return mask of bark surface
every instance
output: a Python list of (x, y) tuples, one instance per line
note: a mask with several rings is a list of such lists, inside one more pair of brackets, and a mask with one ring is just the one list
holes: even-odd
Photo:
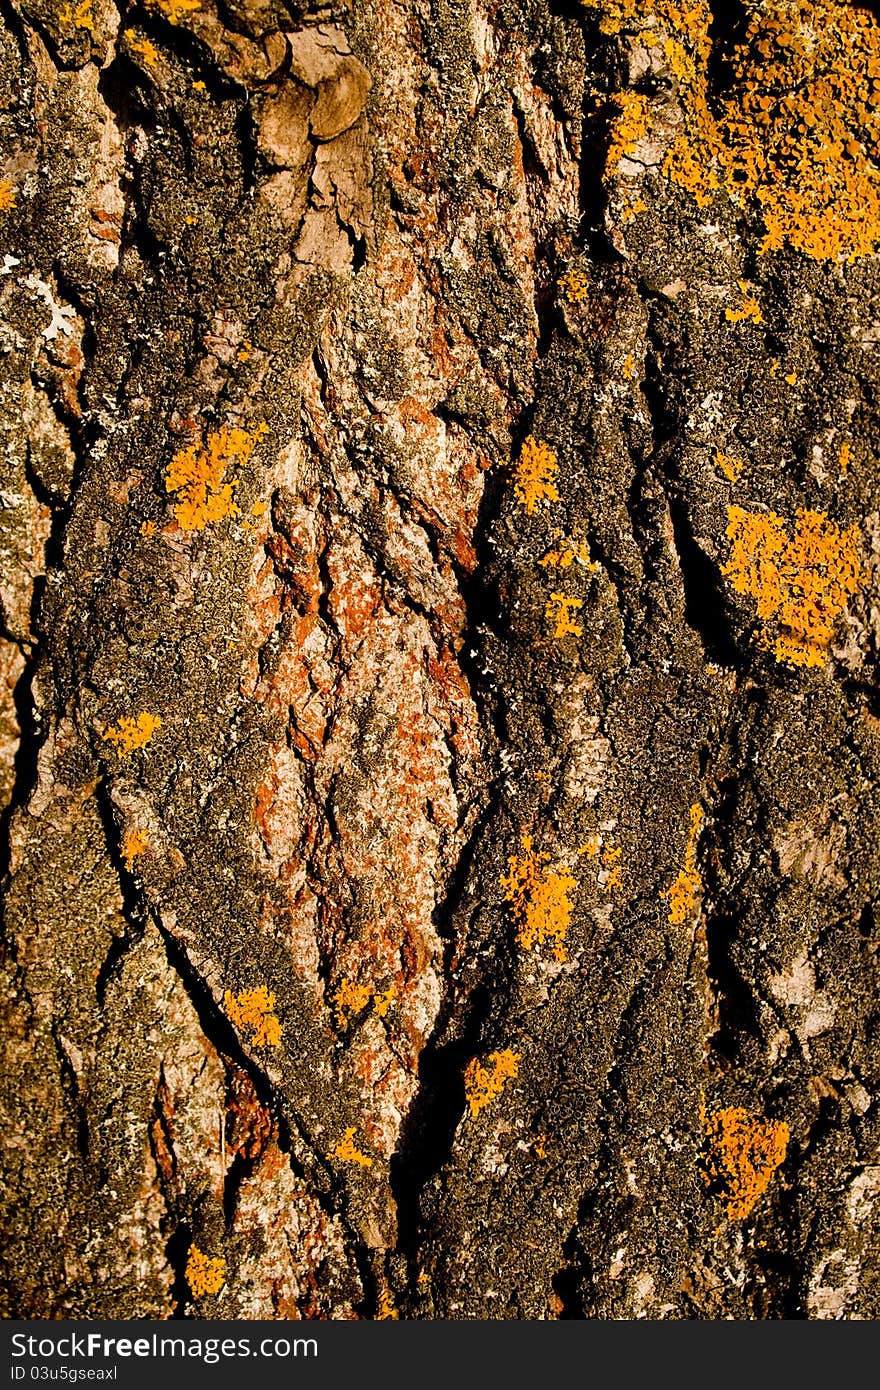
[[(527, 0), (367, 0), (312, 8), (269, 0), (0, 0), (0, 801), (3, 817), (3, 1314), (31, 1318), (871, 1318), (880, 1315), (878, 902), (880, 453), (880, 270), (869, 244), (880, 46), (873, 14), (841, 3), (638, 7)], [(746, 139), (723, 113), (764, 90), (737, 54), (813, 51), (838, 22), (863, 102), (839, 150), (848, 223), (829, 254), (827, 212), (808, 220), (714, 170)]]

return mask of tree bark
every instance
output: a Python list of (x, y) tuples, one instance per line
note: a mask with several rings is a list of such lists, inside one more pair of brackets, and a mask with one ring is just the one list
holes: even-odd
[[(876, 815), (880, 797), (878, 267), (871, 246), (844, 240), (827, 255), (789, 222), (773, 241), (770, 204), (667, 163), (703, 73), (711, 93), (706, 170), (727, 159), (722, 105), (744, 80), (737, 56), (756, 13), (776, 46), (802, 41), (811, 6), (696, 7), (698, 38), (666, 0), (640, 9), (531, 0), (380, 0), (301, 8), (278, 0), (2, 0), (0, 316), (4, 446), (0, 458), (0, 725), (4, 852), (3, 1313), (26, 1318), (871, 1318), (880, 1315)], [(854, 70), (870, 89), (878, 26), (862, 9)], [(874, 186), (869, 106), (863, 144), (836, 152)], [(813, 17), (829, 31), (852, 6), (824, 0)]]

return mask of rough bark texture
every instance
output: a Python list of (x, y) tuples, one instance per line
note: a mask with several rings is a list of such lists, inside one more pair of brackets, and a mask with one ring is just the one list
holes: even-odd
[[(705, 194), (668, 176), (666, 150), (688, 116), (669, 3), (657, 4), (657, 44), (624, 11), (536, 0), (377, 0), (308, 9), (274, 0), (1, 0), (0, 364), (0, 740), (4, 843), (3, 1313), (25, 1317), (860, 1318), (880, 1316), (878, 933), (880, 414), (877, 395), (879, 269), (873, 254), (814, 256), (721, 186)], [(804, 516), (821, 516), (819, 587), (847, 545), (858, 547), (857, 582), (825, 604), (834, 640), (801, 629), (736, 568), (737, 517), (764, 518), (749, 553), (787, 536), (792, 575), (808, 549), (792, 538)], [(715, 113), (736, 79), (727, 60), (755, 9), (808, 26), (811, 6), (780, 3), (709, 15), (704, 51)], [(552, 459), (529, 492), (526, 464)]]

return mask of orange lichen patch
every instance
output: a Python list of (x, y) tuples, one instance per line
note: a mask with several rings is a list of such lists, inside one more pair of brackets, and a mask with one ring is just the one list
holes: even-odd
[(769, 252), (788, 243), (803, 253), (820, 259), (872, 255), (880, 242), (880, 169), (876, 160), (880, 135), (880, 27), (869, 9), (832, 0), (777, 0), (750, 6), (745, 31), (727, 56), (730, 78), (727, 95), (710, 104), (711, 9), (706, 0), (584, 0), (588, 8), (599, 11), (603, 33), (631, 32), (655, 48), (661, 35), (666, 65), (675, 79), (684, 125), (672, 143), (662, 166), (667, 177), (705, 206), (720, 188), (735, 202), (757, 209), (766, 228), (761, 250)]
[(384, 1289), (379, 1297), (377, 1312), (376, 1316), (377, 1320), (399, 1320), (399, 1315), (395, 1307), (392, 1295), (387, 1289)]
[(604, 891), (609, 893), (622, 885), (622, 863), (623, 851), (622, 847), (606, 840), (603, 834), (597, 831), (588, 836), (587, 840), (577, 850), (578, 856), (597, 860), (596, 869), (596, 883)]
[(350, 1162), (366, 1169), (373, 1167), (373, 1159), (358, 1150), (354, 1143), (355, 1126), (346, 1128), (343, 1139), (329, 1157), (345, 1162)]
[(763, 1194), (768, 1188), (775, 1172), (784, 1161), (790, 1134), (788, 1123), (752, 1116), (742, 1107), (730, 1107), (721, 1110), (709, 1118), (706, 1125), (708, 1148), (705, 1160), (705, 1175), (710, 1188), (718, 1193), (726, 1203), (728, 1216), (736, 1221), (748, 1217)]
[(527, 951), (546, 942), (552, 943), (556, 960), (566, 960), (565, 941), (571, 920), (573, 908), (569, 895), (578, 886), (569, 868), (561, 865), (550, 868), (550, 854), (535, 851), (533, 836), (524, 833), (521, 837), (522, 853), (508, 858), (508, 873), (499, 879), (505, 898), (512, 910), (517, 929), (517, 943)]
[(623, 206), (620, 210), (621, 221), (628, 222), (640, 213), (647, 211), (647, 204), (641, 199), (637, 199), (633, 203)]
[(345, 976), (333, 997), (337, 1026), (342, 1027), (346, 1026), (353, 1015), (361, 1013), (368, 1005), (372, 997), (372, 991), (369, 985), (356, 985)]
[(571, 266), (558, 281), (558, 287), (561, 293), (569, 303), (579, 303), (588, 297), (590, 283), (588, 277), (583, 269), (577, 266)]
[(725, 122), (730, 176), (739, 179), (762, 207), (766, 231), (764, 250), (774, 249), (786, 240), (805, 253), (818, 258), (872, 254), (880, 238), (880, 172), (875, 161), (880, 133), (880, 29), (870, 11), (833, 0), (790, 0), (755, 10), (742, 43), (732, 57), (733, 74), (739, 85), (738, 106), (727, 110)]
[(125, 37), (128, 41), (130, 49), (141, 57), (148, 66), (155, 66), (158, 60), (159, 52), (153, 43), (148, 38), (138, 38), (135, 31), (128, 28), (125, 32)]
[(128, 831), (124, 838), (122, 848), (122, 854), (128, 868), (131, 869), (132, 861), (148, 851), (148, 842), (140, 830)]
[(146, 538), (152, 537), (156, 532), (156, 524), (152, 521), (144, 521), (141, 525), (139, 529), (141, 535)]
[(852, 459), (852, 450), (849, 442), (844, 442), (840, 448), (838, 456), (838, 465), (841, 475), (846, 474)]
[(533, 514), (539, 502), (559, 500), (559, 494), (552, 480), (558, 469), (556, 457), (547, 444), (529, 435), (523, 443), (519, 459), (515, 467), (515, 477), (514, 488), (517, 499), (526, 509), (529, 514)]
[(374, 1003), (375, 1013), (380, 1017), (385, 1017), (397, 995), (396, 987), (392, 984), (383, 993), (374, 995)]
[[(244, 362), (249, 360), (252, 354), (252, 343), (248, 340), (244, 340), (236, 354), (237, 361)], [(204, 84), (194, 84), (194, 86), (200, 86), (204, 87)]]
[(637, 371), (635, 363), (631, 354), (628, 354), (624, 360), (621, 370), (624, 379), (628, 381), (632, 380), (636, 377)]
[(683, 188), (693, 196), (698, 206), (705, 207), (711, 203), (712, 194), (722, 186), (719, 175), (701, 159), (692, 142), (685, 136), (679, 135), (675, 140), (664, 162), (663, 170), (669, 180)]
[(0, 212), (10, 211), (16, 206), (17, 192), (9, 179), (0, 180)]
[(226, 427), (209, 435), (205, 444), (194, 444), (175, 454), (166, 472), (165, 480), (166, 490), (178, 498), (173, 509), (178, 523), (184, 531), (197, 531), (223, 518), (237, 515), (239, 510), (233, 499), (233, 490), (239, 479), (224, 480), (229, 467), (247, 465), (259, 439), (268, 432), (268, 426), (262, 424), (250, 431), (237, 427)]
[(173, 24), (177, 24), (188, 14), (200, 8), (200, 0), (145, 0), (146, 9), (160, 14)]
[(251, 1031), (250, 1045), (256, 1047), (278, 1047), (282, 1036), (282, 1027), (274, 1011), (276, 996), (263, 985), (253, 989), (241, 991), (236, 995), (227, 990), (224, 995), (224, 1008), (229, 1019), (237, 1029)]
[(720, 452), (716, 452), (713, 461), (715, 465), (730, 482), (735, 482), (739, 476), (743, 466), (742, 461), (734, 457)]
[(763, 323), (763, 317), (760, 306), (756, 298), (748, 292), (748, 284), (744, 281), (739, 281), (739, 288), (743, 295), (742, 304), (735, 308), (726, 308), (725, 317), (731, 324), (749, 320), (757, 325)]
[(731, 543), (730, 557), (723, 569), (735, 592), (755, 599), (758, 619), (770, 625), (762, 640), (780, 662), (811, 667), (823, 666), (839, 619), (860, 581), (857, 526), (843, 532), (832, 520), (820, 512), (798, 509), (794, 537), (789, 540), (783, 518), (772, 512), (750, 513), (739, 507), (729, 507), (727, 536)]
[(552, 593), (546, 605), (545, 615), (548, 620), (555, 624), (553, 634), (554, 638), (559, 639), (567, 635), (581, 636), (584, 629), (578, 624), (572, 621), (571, 611), (582, 607), (582, 600), (559, 593)]
[[(575, 563), (585, 566), (592, 570), (599, 567), (591, 561), (589, 549), (587, 544), (566, 538), (556, 547), (547, 552), (538, 562), (542, 568), (568, 569)], [(558, 538), (563, 534), (559, 531), (554, 531), (554, 539)]]
[(601, 850), (600, 859), (601, 867), (598, 875), (600, 884), (606, 892), (610, 892), (621, 885), (622, 879), (622, 848), (618, 846), (605, 845)]
[(673, 925), (682, 925), (693, 916), (702, 887), (702, 878), (697, 868), (696, 855), (696, 845), (704, 820), (703, 808), (698, 804), (693, 804), (690, 809), (690, 833), (686, 844), (684, 864), (671, 888), (665, 890), (664, 894), (669, 900), (668, 920)]
[(632, 157), (635, 153), (640, 140), (645, 136), (649, 128), (650, 100), (646, 95), (632, 91), (624, 91), (614, 97), (615, 116), (612, 125), (606, 165), (607, 173), (614, 174), (623, 159)]
[(118, 720), (117, 725), (107, 730), (103, 736), (103, 740), (112, 742), (120, 756), (126, 756), (145, 746), (162, 723), (160, 717), (147, 712), (142, 712), (137, 717), (123, 716)]
[(532, 1151), (535, 1157), (542, 1161), (546, 1159), (547, 1134), (542, 1133), (536, 1137), (532, 1144)]
[(59, 14), (60, 21), (63, 25), (90, 31), (94, 30), (94, 18), (92, 10), (92, 0), (80, 0), (79, 4), (73, 5), (69, 4), (64, 6)]
[(220, 1292), (226, 1277), (226, 1260), (222, 1257), (209, 1257), (193, 1246), (191, 1246), (185, 1270), (185, 1276), (193, 1296), (197, 1298), (207, 1295), (214, 1295)]
[(471, 1116), (475, 1116), (501, 1094), (507, 1079), (516, 1078), (521, 1055), (508, 1049), (492, 1051), (488, 1056), (485, 1066), (474, 1057), (466, 1066), (464, 1076), (465, 1093)]

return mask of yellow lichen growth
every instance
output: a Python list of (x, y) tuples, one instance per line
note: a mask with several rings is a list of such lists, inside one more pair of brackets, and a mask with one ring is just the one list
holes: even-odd
[(378, 1302), (377, 1314), (376, 1315), (377, 1320), (399, 1320), (399, 1315), (395, 1307), (392, 1295), (389, 1290), (383, 1289)]
[(584, 270), (577, 266), (571, 266), (563, 275), (558, 282), (558, 288), (569, 303), (578, 303), (587, 298), (589, 293), (589, 280)]
[(156, 65), (159, 55), (158, 51), (154, 44), (147, 38), (139, 39), (133, 29), (127, 29), (124, 34), (132, 51), (141, 56), (146, 64), (151, 67)]
[(596, 870), (596, 882), (601, 889), (609, 893), (622, 884), (622, 863), (623, 851), (622, 847), (606, 841), (601, 832), (594, 832), (589, 836), (584, 844), (579, 847), (577, 852), (579, 857), (586, 855), (588, 859), (598, 859)]
[[(541, 567), (546, 568), (568, 569), (575, 563), (585, 566), (594, 571), (598, 566), (591, 560), (588, 545), (584, 542), (580, 542), (570, 539), (564, 539), (561, 544), (547, 552), (538, 562)], [(554, 539), (558, 539), (563, 534), (559, 531), (554, 531)]]
[(547, 1134), (543, 1133), (536, 1137), (532, 1144), (532, 1151), (536, 1158), (542, 1161), (546, 1159)]
[(374, 995), (374, 1005), (375, 1013), (380, 1017), (385, 1017), (391, 1005), (397, 996), (397, 992), (396, 987), (392, 984), (383, 993)]
[(533, 514), (540, 501), (557, 501), (560, 497), (552, 479), (556, 475), (558, 466), (555, 456), (547, 444), (529, 435), (524, 442), (515, 469), (514, 489), (517, 500), (524, 506), (529, 514)]
[(704, 821), (704, 814), (700, 804), (693, 804), (690, 809), (690, 831), (685, 850), (684, 866), (670, 889), (665, 890), (664, 896), (669, 899), (668, 921), (673, 925), (682, 925), (692, 917), (696, 909), (698, 897), (702, 889), (702, 878), (697, 868), (696, 853), (697, 840)]
[(559, 593), (552, 593), (547, 603), (545, 613), (546, 618), (555, 624), (553, 635), (556, 640), (568, 635), (580, 636), (583, 632), (581, 625), (573, 622), (570, 615), (571, 611), (582, 607), (582, 600)]
[(852, 452), (850, 442), (844, 442), (840, 448), (838, 456), (838, 464), (840, 475), (846, 474), (852, 459)]
[(122, 854), (128, 868), (130, 871), (133, 859), (147, 852), (148, 842), (140, 830), (132, 830), (125, 835), (122, 847)]
[(739, 476), (743, 466), (742, 461), (732, 456), (724, 454), (716, 451), (713, 462), (730, 482), (735, 482)]
[(5, 212), (14, 209), (16, 205), (17, 195), (17, 191), (9, 179), (0, 180), (0, 212)]
[(233, 499), (233, 490), (239, 479), (224, 480), (229, 467), (247, 465), (258, 441), (269, 429), (264, 423), (249, 432), (239, 427), (226, 427), (209, 435), (205, 444), (194, 444), (176, 453), (166, 471), (165, 482), (167, 491), (177, 497), (174, 510), (178, 524), (184, 531), (197, 531), (223, 518), (237, 515), (239, 510)]
[[(729, 76), (724, 96), (711, 93), (709, 80), (712, 12), (707, 0), (584, 0), (587, 8), (600, 12), (599, 25), (604, 33), (632, 32), (654, 50), (661, 41), (667, 67), (675, 80), (683, 117), (682, 127), (665, 156), (663, 172), (704, 207), (721, 188), (739, 205), (754, 208), (763, 219), (765, 253), (788, 244), (818, 259), (872, 255), (880, 243), (880, 26), (868, 7), (827, 0), (764, 0), (749, 6), (745, 30), (725, 58)], [(613, 175), (637, 117), (650, 124), (651, 113), (630, 98), (618, 98), (620, 135), (613, 133), (607, 171)]]
[(693, 143), (685, 136), (677, 136), (664, 162), (663, 169), (670, 181), (683, 188), (693, 196), (698, 206), (705, 207), (711, 203), (712, 194), (722, 186), (718, 175), (699, 154)]
[(141, 535), (146, 538), (152, 537), (156, 531), (156, 524), (152, 521), (144, 521), (139, 528)]
[(705, 1174), (710, 1187), (718, 1192), (726, 1204), (729, 1218), (736, 1220), (747, 1218), (769, 1186), (774, 1174), (784, 1160), (790, 1135), (788, 1123), (751, 1116), (743, 1107), (730, 1107), (721, 1110), (709, 1118), (707, 1125), (708, 1152), (705, 1161)]
[(474, 1058), (468, 1063), (464, 1073), (465, 1096), (470, 1110), (471, 1116), (475, 1116), (501, 1094), (507, 1079), (517, 1077), (521, 1055), (508, 1049), (494, 1051), (489, 1054), (485, 1065)]
[(649, 129), (650, 101), (646, 95), (632, 91), (625, 91), (615, 95), (614, 103), (617, 113), (613, 122), (607, 156), (607, 172), (613, 175), (624, 158), (631, 158), (635, 153), (640, 141)]
[(355, 1127), (350, 1127), (345, 1130), (343, 1139), (332, 1153), (330, 1158), (355, 1164), (366, 1169), (373, 1167), (373, 1159), (358, 1150), (354, 1143)]
[(880, 75), (880, 29), (870, 11), (834, 0), (780, 0), (755, 8), (743, 43), (733, 55), (733, 75), (739, 89), (737, 105), (726, 112), (726, 144), (730, 151), (730, 170), (762, 208), (766, 230), (764, 250), (772, 250), (786, 241), (814, 258), (872, 254), (880, 238), (880, 171), (875, 163), (880, 126), (878, 79)]
[(628, 222), (641, 212), (647, 211), (647, 204), (641, 199), (636, 199), (633, 203), (623, 206), (620, 211), (620, 217), (624, 222)]
[(160, 717), (147, 712), (142, 712), (135, 718), (128, 716), (122, 716), (114, 727), (109, 728), (103, 735), (103, 740), (112, 742), (120, 756), (126, 756), (145, 746), (162, 723)]
[(250, 1045), (256, 1047), (278, 1047), (282, 1036), (282, 1027), (274, 1011), (276, 996), (263, 985), (253, 989), (241, 991), (236, 995), (227, 990), (224, 995), (224, 1008), (229, 1019), (236, 1028), (242, 1031), (247, 1030), (251, 1031)]
[(535, 851), (533, 836), (524, 833), (521, 837), (522, 853), (508, 858), (508, 873), (499, 879), (506, 901), (510, 905), (517, 928), (517, 943), (527, 951), (547, 942), (552, 943), (556, 959), (563, 962), (566, 958), (565, 940), (570, 925), (573, 909), (569, 894), (575, 890), (577, 883), (569, 869), (562, 864), (550, 868), (550, 854)]
[(191, 1246), (185, 1270), (185, 1276), (193, 1296), (197, 1298), (207, 1295), (214, 1295), (220, 1292), (226, 1277), (226, 1260), (222, 1257), (211, 1257), (204, 1254), (194, 1246)]
[(77, 5), (66, 4), (61, 10), (59, 16), (60, 21), (63, 25), (90, 31), (94, 30), (94, 18), (92, 10), (92, 0), (81, 0)]
[(727, 536), (731, 543), (730, 560), (722, 567), (735, 592), (754, 599), (758, 619), (770, 626), (761, 639), (780, 662), (809, 667), (822, 667), (839, 619), (859, 584), (858, 527), (843, 532), (832, 520), (820, 512), (798, 509), (794, 537), (789, 539), (783, 518), (772, 512), (751, 513), (739, 507), (729, 507)]
[(342, 1027), (348, 1023), (352, 1015), (359, 1013), (368, 1005), (372, 996), (372, 991), (369, 985), (356, 985), (345, 976), (333, 997), (337, 1026)]
[(743, 301), (741, 305), (734, 309), (728, 307), (725, 311), (725, 318), (732, 323), (737, 323), (748, 319), (756, 325), (763, 323), (763, 316), (757, 299), (748, 293), (748, 287), (745, 281), (739, 281), (739, 287), (743, 295)]
[(173, 24), (177, 24), (187, 14), (199, 9), (201, 0), (145, 0), (146, 9), (160, 14)]
[(793, 372), (785, 376), (784, 379), (786, 383), (792, 386), (796, 385), (798, 379), (796, 371)]
[(377, 993), (368, 985), (357, 985), (344, 976), (333, 998), (337, 1027), (346, 1027), (353, 1016), (362, 1012), (373, 1001), (375, 1014), (384, 1018), (397, 995), (396, 987), (393, 983), (383, 993)]
[(607, 892), (612, 892), (623, 883), (623, 849), (618, 845), (610, 845), (602, 844), (602, 851), (599, 855), (599, 871), (596, 875), (600, 887)]
[(610, 892), (621, 885), (622, 879), (622, 847), (605, 844), (602, 849), (600, 856), (601, 867), (599, 871), (599, 880), (600, 884), (606, 892)]

